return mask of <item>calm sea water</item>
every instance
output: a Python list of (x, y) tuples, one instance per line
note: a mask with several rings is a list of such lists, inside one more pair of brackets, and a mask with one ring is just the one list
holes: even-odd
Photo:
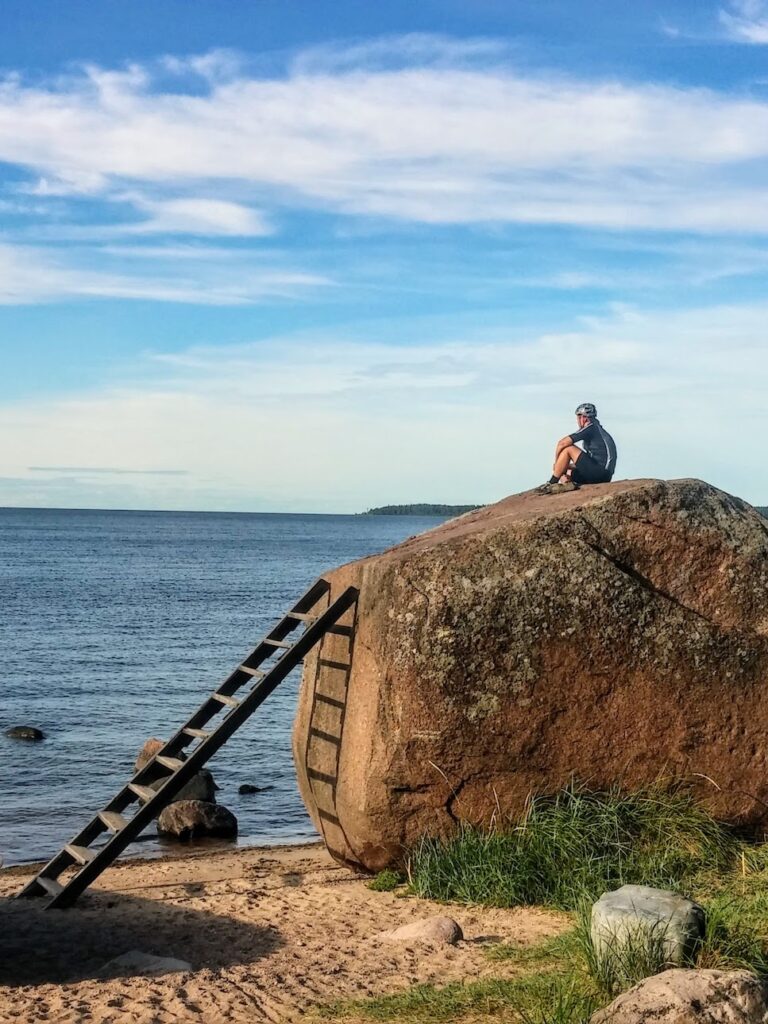
[[(131, 512), (0, 509), (0, 642), (2, 682), (1, 730), (20, 723), (41, 727), (48, 737), (43, 743), (25, 743), (0, 736), (0, 855), (7, 864), (47, 858), (100, 808), (129, 777), (138, 750), (148, 736), (169, 737), (322, 571), (384, 548), (437, 524), (436, 518), (410, 517)], [(296, 671), (208, 764), (221, 788), (217, 798), (239, 817), (241, 845), (307, 840), (316, 836), (296, 789), (289, 738), (300, 675)], [(154, 837), (128, 848), (131, 854), (162, 851), (162, 842)], [(244, 782), (274, 788), (258, 795), (238, 796), (238, 786)]]

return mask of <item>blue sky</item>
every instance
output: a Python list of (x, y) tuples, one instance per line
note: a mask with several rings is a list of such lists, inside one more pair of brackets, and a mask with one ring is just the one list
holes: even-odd
[(617, 4), (611, 0), (427, 0), (373, 4), (366, 0), (67, 0), (3, 0), (0, 54), (0, 505), (348, 512), (389, 501), (489, 501), (546, 478), (554, 441), (571, 428), (575, 404), (593, 400), (620, 444), (619, 476), (700, 476), (758, 503), (768, 503), (768, 487), (759, 473), (768, 362), (764, 337), (768, 302), (768, 2), (749, 0)]

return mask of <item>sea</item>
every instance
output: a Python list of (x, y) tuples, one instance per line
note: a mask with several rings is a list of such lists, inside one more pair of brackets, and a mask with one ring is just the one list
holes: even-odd
[[(7, 865), (47, 859), (97, 812), (131, 776), (136, 755), (147, 737), (169, 738), (317, 577), (329, 568), (382, 550), (440, 523), (437, 517), (113, 511), (0, 508), (0, 636), (2, 704), (0, 708), (0, 858)], [(297, 791), (289, 741), (301, 672), (296, 670), (208, 763), (220, 790), (216, 798), (239, 818), (239, 845), (269, 845), (313, 840), (317, 836)], [(126, 854), (158, 856), (179, 846), (157, 836), (153, 827)], [(25, 742), (4, 737), (5, 728), (32, 725), (46, 733), (43, 742)], [(240, 796), (237, 789), (246, 782), (263, 791)]]

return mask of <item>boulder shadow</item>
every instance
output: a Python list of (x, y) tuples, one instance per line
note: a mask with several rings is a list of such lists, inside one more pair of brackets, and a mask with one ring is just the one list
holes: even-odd
[[(118, 893), (90, 892), (71, 908), (64, 910), (44, 910), (44, 900), (0, 898), (0, 985), (13, 987), (49, 983), (59, 984), (110, 976), (102, 970), (109, 961), (132, 950), (187, 961), (193, 970), (206, 969), (214, 970), (233, 965), (255, 963), (284, 944), (277, 928), (249, 924), (243, 920), (160, 900), (150, 900)], [(114, 972), (126, 977), (141, 972), (122, 969)]]

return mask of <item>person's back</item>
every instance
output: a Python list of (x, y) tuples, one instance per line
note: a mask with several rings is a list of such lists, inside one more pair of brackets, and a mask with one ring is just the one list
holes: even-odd
[[(574, 444), (583, 443), (584, 451), (603, 471), (602, 475), (606, 481), (610, 481), (615, 471), (617, 456), (616, 446), (613, 438), (605, 429), (597, 418), (594, 418), (581, 430), (571, 435), (571, 439)], [(580, 467), (581, 458), (574, 467), (574, 475)]]

